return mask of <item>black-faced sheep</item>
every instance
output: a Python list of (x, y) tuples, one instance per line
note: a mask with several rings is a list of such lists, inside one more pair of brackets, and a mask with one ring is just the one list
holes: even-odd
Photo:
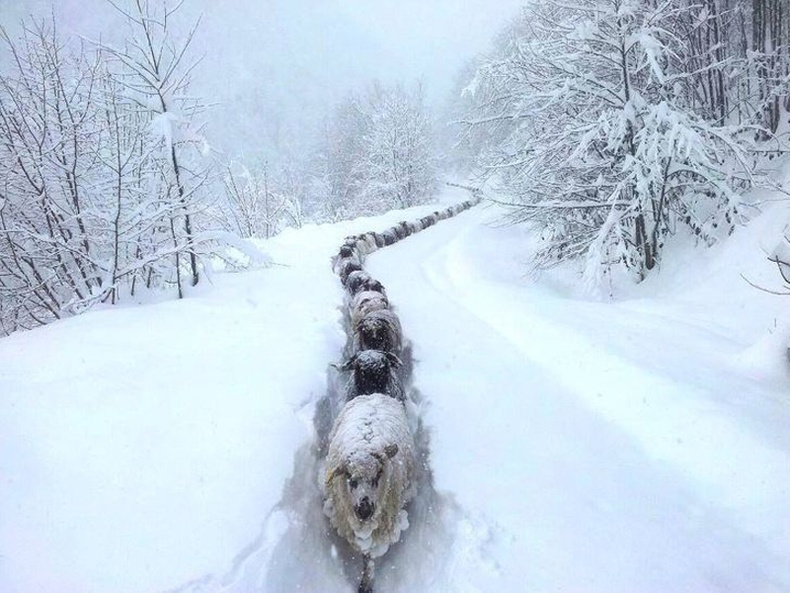
[(401, 221), (397, 226), (401, 228), (403, 235), (404, 233), (404, 237), (407, 237), (411, 235), (413, 231), (412, 230), (408, 222), (404, 221)]
[(363, 270), (359, 270), (350, 273), (347, 278), (345, 286), (351, 295), (353, 295), (361, 291), (363, 286), (372, 279), (370, 275)]
[(357, 241), (357, 249), (364, 255), (369, 254), (377, 250), (377, 246), (374, 237), (372, 233), (366, 233), (361, 235)]
[(397, 355), (401, 353), (403, 341), (401, 324), (397, 316), (390, 309), (381, 309), (372, 311), (359, 318), (352, 318), (352, 343), (353, 353), (365, 350), (377, 350)]
[(351, 296), (354, 296), (360, 292), (365, 291), (374, 291), (386, 295), (386, 292), (382, 283), (379, 281), (373, 278), (366, 272), (363, 270), (352, 272), (348, 277), (346, 283), (346, 287)]
[(352, 327), (361, 319), (370, 312), (389, 308), (389, 302), (385, 294), (378, 291), (366, 290), (357, 293), (353, 298), (350, 307), (350, 316), (352, 323)]
[(382, 556), (408, 526), (408, 517), (405, 506), (414, 496), (416, 490), (415, 471), (415, 444), (409, 427), (404, 404), (384, 394), (361, 395), (346, 403), (332, 428), (323, 476), (324, 512), (337, 532), (363, 557), (364, 568), (358, 591), (366, 593), (372, 591), (373, 559)]
[(381, 233), (384, 239), (385, 246), (392, 245), (398, 241), (398, 237), (396, 233), (393, 228), (388, 228)]
[(411, 221), (407, 223), (408, 226), (410, 230), (411, 234), (413, 234), (421, 231), (423, 227), (422, 226), (421, 222), (417, 220), (413, 221)]
[(343, 244), (340, 248), (338, 254), (338, 259), (355, 257), (357, 252), (355, 247), (348, 244)]
[(345, 286), (349, 275), (353, 272), (362, 270), (361, 264), (355, 258), (344, 258), (337, 261), (336, 267), (336, 271), (340, 278), (342, 284)]
[(386, 246), (385, 240), (383, 234), (379, 233), (373, 233), (373, 238), (377, 248), (381, 248)]
[(390, 352), (385, 352), (374, 350), (363, 350), (355, 354), (343, 365), (339, 369), (345, 371), (352, 371), (346, 398), (349, 400), (360, 395), (367, 395), (377, 393), (385, 394), (401, 401), (405, 401), (405, 396), (403, 386), (399, 376), (398, 369), (402, 364), (399, 358)]
[(429, 215), (420, 219), (423, 229), (425, 229), (436, 224), (437, 220), (436, 219), (433, 215)]
[(370, 291), (374, 292), (378, 292), (386, 296), (386, 291), (384, 285), (378, 280), (374, 278), (371, 278), (361, 286), (360, 290)]

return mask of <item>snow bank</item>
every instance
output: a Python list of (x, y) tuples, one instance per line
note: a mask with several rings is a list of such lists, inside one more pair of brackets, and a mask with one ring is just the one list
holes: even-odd
[(210, 573), (226, 574), (234, 557), (260, 534), (261, 526), (277, 504), (294, 465), (294, 454), (312, 435), (310, 404), (326, 392), (326, 363), (339, 358), (344, 341), (338, 308), (343, 295), (329, 261), (345, 235), (389, 227), (403, 217), (421, 216), (435, 209), (435, 204), (369, 219), (291, 229), (260, 245), (274, 260), (270, 269), (238, 274), (216, 274), (214, 286), (198, 290), (185, 300), (99, 310), (0, 340), (0, 592), (25, 593), (44, 590), (62, 593), (131, 593), (168, 589)]

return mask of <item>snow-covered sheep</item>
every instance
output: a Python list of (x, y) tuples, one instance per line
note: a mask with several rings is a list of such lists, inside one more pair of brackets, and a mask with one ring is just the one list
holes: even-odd
[(398, 226), (401, 230), (405, 238), (412, 234), (412, 230), (408, 222), (404, 221), (398, 222)]
[(378, 280), (374, 278), (370, 278), (369, 280), (364, 283), (359, 287), (359, 291), (365, 291), (378, 292), (386, 296), (386, 291), (384, 285)]
[(350, 258), (355, 257), (357, 252), (356, 247), (348, 244), (343, 244), (340, 248), (338, 254), (338, 259), (345, 258)]
[(411, 233), (412, 234), (419, 232), (423, 229), (421, 222), (418, 220), (414, 220), (416, 221), (411, 221), (407, 223)]
[(401, 401), (405, 401), (405, 396), (403, 386), (399, 376), (398, 369), (402, 364), (399, 358), (391, 352), (384, 352), (376, 350), (364, 350), (356, 353), (339, 369), (346, 371), (351, 371), (352, 375), (346, 397), (349, 400), (360, 395), (367, 395), (377, 393), (385, 394)]
[(377, 247), (373, 233), (366, 233), (358, 237), (357, 243), (357, 247), (360, 252), (364, 255), (372, 253), (376, 251), (378, 247)]
[(323, 476), (324, 510), (334, 528), (357, 551), (363, 555), (364, 568), (358, 592), (372, 591), (373, 559), (382, 556), (408, 526), (408, 518), (405, 506), (415, 495), (415, 444), (409, 427), (404, 404), (384, 394), (360, 395), (345, 404), (332, 429)]
[(389, 308), (389, 302), (386, 296), (382, 291), (368, 290), (363, 290), (354, 295), (350, 305), (350, 315), (352, 327), (367, 314), (375, 311)]
[(372, 279), (370, 275), (363, 270), (359, 270), (350, 273), (347, 278), (345, 286), (351, 295), (353, 295), (360, 291), (362, 286), (363, 286)]
[(386, 292), (382, 283), (379, 281), (373, 278), (365, 271), (356, 271), (349, 274), (346, 283), (346, 288), (352, 297), (357, 294), (363, 291), (374, 291), (386, 295)]
[(362, 270), (361, 264), (357, 258), (342, 258), (337, 261), (335, 268), (336, 272), (339, 276), (342, 284), (345, 286), (349, 275), (353, 272)]
[(384, 352), (389, 352), (397, 355), (401, 354), (403, 340), (400, 320), (390, 309), (382, 309), (371, 311), (360, 318), (352, 319), (352, 352), (359, 352), (365, 350), (378, 350)]
[(437, 220), (436, 219), (433, 215), (429, 215), (420, 219), (420, 223), (421, 223), (423, 229), (425, 229), (436, 224)]
[(399, 239), (394, 228), (388, 228), (381, 232), (384, 239), (385, 246), (391, 245), (397, 242)]

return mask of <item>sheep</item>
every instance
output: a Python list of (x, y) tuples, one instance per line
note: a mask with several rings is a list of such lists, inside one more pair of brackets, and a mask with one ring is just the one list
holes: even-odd
[(378, 279), (371, 278), (361, 285), (360, 290), (362, 290), (374, 292), (378, 292), (386, 296), (386, 291), (384, 286)]
[(385, 246), (391, 245), (397, 242), (399, 238), (396, 233), (392, 228), (388, 228), (381, 233), (383, 237)]
[(412, 230), (409, 224), (405, 221), (400, 221), (402, 222), (398, 223), (398, 227), (400, 227), (402, 234), (403, 232), (404, 237), (407, 237), (411, 235), (413, 231)]
[(417, 221), (411, 221), (407, 223), (408, 227), (410, 230), (411, 234), (413, 234), (419, 232), (423, 229), (422, 225), (420, 221), (416, 220)]
[(399, 358), (390, 352), (384, 352), (376, 350), (364, 350), (356, 353), (344, 364), (338, 368), (343, 371), (352, 371), (353, 375), (349, 382), (349, 388), (347, 392), (347, 401), (361, 395), (367, 395), (375, 393), (380, 393), (388, 395), (400, 401), (405, 401), (405, 395), (402, 383), (398, 374), (397, 370), (402, 364)]
[(433, 215), (429, 215), (420, 219), (423, 229), (425, 229), (436, 224), (437, 220), (436, 219)]
[(361, 235), (357, 241), (357, 247), (362, 254), (366, 255), (376, 251), (378, 247), (377, 247), (373, 233), (366, 233)]
[(385, 288), (381, 282), (371, 277), (368, 273), (364, 271), (355, 271), (349, 274), (346, 284), (346, 288), (352, 297), (363, 291), (373, 291), (378, 292), (386, 296)]
[(383, 308), (366, 313), (363, 317), (352, 318), (352, 337), (351, 344), (353, 353), (365, 350), (377, 350), (397, 355), (401, 353), (403, 342), (401, 325), (397, 316), (390, 309)]
[(342, 284), (345, 286), (349, 275), (353, 272), (362, 270), (361, 264), (353, 258), (343, 258), (338, 261), (335, 268), (340, 278)]
[(416, 466), (415, 445), (403, 404), (385, 394), (370, 394), (357, 397), (346, 403), (333, 426), (321, 482), (324, 501), (323, 511), (336, 531), (363, 557), (363, 570), (357, 593), (370, 593), (372, 589), (374, 559), (383, 556), (389, 548), (400, 539), (401, 532), (409, 527), (406, 506), (416, 494)]
[(356, 256), (357, 250), (349, 244), (343, 244), (340, 248), (338, 254), (338, 259), (347, 258), (351, 258)]
[(381, 248), (386, 246), (386, 245), (384, 237), (381, 233), (375, 233), (374, 231), (373, 236), (374, 240), (377, 247), (377, 248)]
[(369, 274), (363, 270), (357, 270), (359, 271), (354, 271), (349, 274), (346, 281), (345, 286), (351, 295), (353, 295), (360, 291), (368, 282), (372, 280)]
[(374, 311), (389, 308), (389, 302), (385, 294), (382, 292), (370, 290), (366, 290), (357, 293), (353, 298), (350, 307), (350, 316), (352, 323), (352, 327), (367, 314)]

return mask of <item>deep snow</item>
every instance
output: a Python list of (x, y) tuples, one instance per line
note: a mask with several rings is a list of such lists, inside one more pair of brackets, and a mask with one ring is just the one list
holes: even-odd
[[(371, 255), (364, 267), (384, 283), (412, 344), (424, 431), (419, 435), (431, 467), (409, 512), (411, 526), (377, 569), (377, 591), (601, 591), (790, 591), (790, 412), (784, 354), (788, 333), (785, 299), (752, 289), (740, 275), (767, 287), (776, 287), (776, 272), (765, 256), (782, 229), (781, 217), (769, 211), (710, 252), (678, 247), (669, 266), (616, 302), (594, 302), (576, 294), (577, 277), (568, 269), (538, 277), (525, 276), (528, 232), (521, 227), (494, 228), (497, 209), (478, 207)], [(357, 575), (322, 513), (318, 481), (316, 410), (338, 378), (327, 365), (340, 360), (345, 337), (341, 325), (342, 292), (329, 260), (346, 234), (379, 229), (435, 209), (429, 206), (375, 218), (287, 231), (263, 244), (277, 264), (262, 271), (216, 275), (215, 284), (181, 301), (100, 310), (0, 341), (0, 591), (73, 593), (351, 591)], [(468, 199), (462, 190), (447, 190), (444, 201)]]

